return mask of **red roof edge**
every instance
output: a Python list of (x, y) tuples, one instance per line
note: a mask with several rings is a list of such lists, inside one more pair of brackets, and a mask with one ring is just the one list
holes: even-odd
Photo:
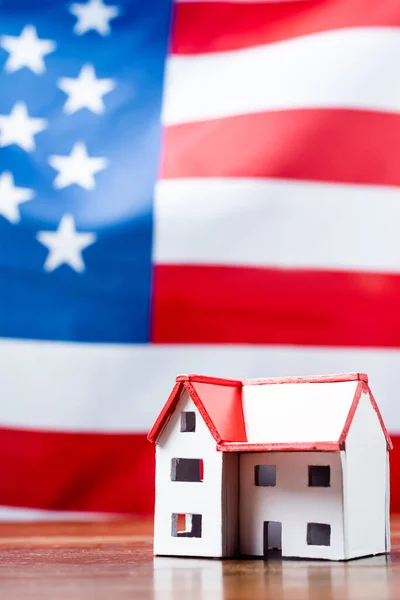
[(207, 383), (215, 385), (219, 385), (233, 387), (242, 387), (242, 382), (238, 380), (234, 380), (214, 377), (205, 376), (194, 374), (181, 374), (176, 377), (176, 382), (190, 382)]
[(260, 385), (267, 384), (310, 383), (329, 383), (351, 381), (362, 381), (368, 384), (368, 375), (364, 373), (343, 373), (341, 374), (336, 374), (317, 376), (307, 376), (285, 377), (278, 377), (259, 379), (247, 379), (243, 381), (243, 385)]
[(147, 439), (151, 442), (155, 443), (157, 440), (168, 419), (174, 411), (177, 400), (180, 396), (183, 388), (183, 383), (176, 383), (173, 388), (169, 397), (153, 426), (148, 434)]
[(372, 406), (376, 413), (387, 442), (387, 446), (389, 450), (393, 449), (393, 444), (387, 430), (375, 399), (367, 383), (363, 379), (357, 386), (353, 400), (346, 421), (339, 439), (339, 445), (342, 445), (345, 441), (347, 436), (360, 400), (362, 393), (368, 394)]
[(393, 443), (384, 423), (383, 419), (378, 406), (374, 397), (368, 385), (366, 386), (367, 390), (367, 393), (369, 393), (370, 400), (373, 407), (378, 417), (380, 423), (387, 442), (388, 451), (393, 449)]
[(339, 444), (343, 444), (346, 439), (358, 405), (363, 391), (364, 391), (364, 383), (360, 382), (357, 386), (355, 392), (350, 409), (347, 416), (343, 429), (339, 438)]
[(223, 452), (240, 452), (275, 451), (279, 452), (284, 451), (332, 451), (336, 452), (340, 451), (340, 445), (336, 442), (321, 442), (277, 443), (271, 443), (267, 444), (263, 443), (249, 443), (245, 442), (241, 443), (235, 442), (228, 442), (226, 443), (219, 443), (217, 446), (217, 450)]

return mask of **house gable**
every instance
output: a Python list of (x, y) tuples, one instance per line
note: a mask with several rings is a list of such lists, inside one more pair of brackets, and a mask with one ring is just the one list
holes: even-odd
[(387, 536), (389, 532), (389, 508), (388, 485), (389, 473), (387, 461), (388, 440), (383, 430), (367, 386), (363, 386), (355, 407), (345, 438), (345, 450), (342, 454), (343, 460), (344, 488), (344, 516), (346, 547), (346, 558), (350, 559), (359, 556), (384, 552), (390, 549)]
[(364, 395), (366, 397), (366, 401), (370, 404), (375, 414), (374, 416), (378, 423), (382, 433), (386, 440), (387, 449), (391, 450), (393, 447), (392, 441), (386, 428), (380, 411), (374, 397), (367, 383), (365, 382), (359, 382), (354, 396), (353, 401), (340, 437), (338, 443), (342, 446), (345, 442), (361, 399)]
[[(175, 407), (159, 436), (157, 440), (157, 449), (162, 449), (174, 452), (179, 450), (181, 452), (180, 456), (188, 458), (191, 457), (197, 457), (202, 458), (201, 453), (205, 451), (210, 451), (215, 452), (215, 442), (195, 403), (190, 396), (186, 389), (183, 388)], [(183, 412), (195, 413), (195, 430), (190, 432), (181, 431), (181, 416)]]
[(157, 442), (162, 431), (174, 411), (183, 391), (188, 393), (216, 442), (246, 441), (241, 400), (241, 383), (234, 380), (225, 380), (192, 375), (190, 376), (179, 376), (168, 400), (148, 435), (148, 439), (153, 442)]

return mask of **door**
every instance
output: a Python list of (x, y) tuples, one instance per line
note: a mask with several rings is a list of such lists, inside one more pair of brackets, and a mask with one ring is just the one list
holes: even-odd
[(280, 556), (282, 549), (282, 522), (266, 521), (264, 522), (263, 541), (263, 547), (264, 557), (268, 558), (274, 556)]

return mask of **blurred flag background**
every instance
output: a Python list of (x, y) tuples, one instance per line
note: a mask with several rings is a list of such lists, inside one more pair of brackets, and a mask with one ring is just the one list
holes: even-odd
[(154, 448), (145, 438), (178, 373), (189, 372), (236, 378), (365, 371), (396, 446), (392, 454), (392, 509), (400, 509), (399, 391), (400, 381), (400, 238), (400, 4), (398, 0), (305, 0), (283, 2), (131, 0), (1, 0), (0, 15), (0, 518), (90, 518), (113, 513), (151, 513), (153, 508)]

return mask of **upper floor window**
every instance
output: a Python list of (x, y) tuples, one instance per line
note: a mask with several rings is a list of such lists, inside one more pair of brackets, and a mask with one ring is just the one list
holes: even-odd
[(308, 485), (311, 487), (330, 487), (330, 466), (313, 465), (308, 467)]
[(192, 482), (202, 482), (204, 475), (203, 459), (183, 458), (173, 458), (171, 461), (171, 481)]
[(195, 412), (191, 411), (182, 411), (181, 414), (181, 418), (180, 431), (183, 432), (195, 432), (196, 426), (196, 416)]
[(255, 465), (255, 486), (276, 486), (276, 465)]

